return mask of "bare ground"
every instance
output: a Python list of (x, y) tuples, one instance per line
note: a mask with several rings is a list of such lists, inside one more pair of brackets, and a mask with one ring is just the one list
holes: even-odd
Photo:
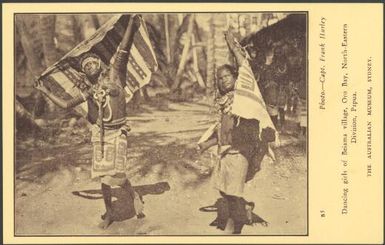
[[(100, 216), (104, 211), (104, 205), (100, 193), (100, 183), (90, 179), (91, 149), (89, 142), (89, 133), (86, 127), (64, 128), (44, 140), (36, 140), (29, 138), (18, 139), (16, 149), (15, 204), (15, 235), (222, 235), (227, 233), (208, 226), (215, 217), (215, 213), (199, 212), (200, 207), (213, 204), (219, 196), (210, 183), (210, 170), (215, 160), (209, 151), (199, 156), (194, 149), (199, 137), (213, 122), (213, 116), (209, 111), (209, 107), (201, 102), (163, 104), (155, 106), (145, 105), (142, 111), (131, 117), (132, 130), (129, 139), (129, 164), (128, 175), (137, 192), (142, 195), (145, 203), (145, 219), (136, 219), (119, 189), (115, 188), (113, 194), (114, 206), (122, 210), (121, 221), (115, 222), (106, 230), (101, 230), (97, 225), (101, 221)], [(281, 139), (283, 146), (275, 150), (278, 161), (274, 162), (265, 157), (262, 164), (262, 169), (251, 182), (246, 185), (245, 198), (256, 203), (254, 212), (267, 221), (269, 226), (245, 226), (241, 235), (306, 235), (307, 225), (307, 170), (305, 142), (289, 134), (282, 134)], [(84, 199), (72, 193), (88, 191), (89, 197)]]

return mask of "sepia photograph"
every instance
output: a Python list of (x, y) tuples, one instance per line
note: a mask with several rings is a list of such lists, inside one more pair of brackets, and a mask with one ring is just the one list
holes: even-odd
[(308, 11), (267, 11), (249, 12), (172, 12), (18, 13), (14, 14), (14, 144), (13, 181), (14, 237), (94, 236), (308, 236)]

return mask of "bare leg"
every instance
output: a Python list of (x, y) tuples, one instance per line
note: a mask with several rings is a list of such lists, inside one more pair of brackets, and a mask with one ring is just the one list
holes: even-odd
[(103, 197), (106, 209), (106, 212), (103, 216), (102, 214), (102, 219), (104, 220), (100, 225), (101, 228), (105, 229), (113, 222), (112, 213), (112, 203), (111, 186), (102, 183), (101, 186)]
[[(120, 186), (120, 187), (126, 191), (133, 201), (135, 212), (138, 219), (144, 218), (145, 216), (143, 212), (142, 213), (143, 205), (143, 201), (136, 196), (135, 193), (135, 192), (131, 184), (128, 179)], [(137, 200), (138, 199), (140, 200)]]
[(233, 234), (241, 234), (242, 229), (244, 225), (250, 223), (248, 215), (247, 208), (249, 208), (251, 214), (254, 204), (250, 203), (250, 207), (246, 207), (246, 201), (242, 198), (236, 196), (232, 196), (228, 195), (229, 204), (230, 216), (234, 222), (234, 227)]

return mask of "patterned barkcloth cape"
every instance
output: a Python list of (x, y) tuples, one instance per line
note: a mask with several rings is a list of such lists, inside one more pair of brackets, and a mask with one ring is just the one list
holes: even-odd
[[(129, 20), (134, 15), (116, 15), (109, 20), (88, 39), (83, 41), (61, 59), (45, 71), (38, 79), (56, 95), (67, 100), (79, 95), (81, 85), (82, 85), (84, 75), (79, 71), (81, 70), (79, 62), (83, 54), (88, 52), (92, 52), (98, 55), (103, 63), (107, 66), (114, 60), (114, 56), (121, 41)], [(158, 65), (154, 51), (147, 31), (145, 22), (141, 18), (141, 23), (139, 29), (134, 35), (134, 41), (130, 51), (129, 60), (127, 67), (127, 79), (123, 86), (126, 92), (126, 102), (132, 98), (134, 92), (145, 85), (148, 84), (151, 78), (151, 74), (157, 70)], [(75, 108), (77, 112), (86, 117), (88, 110), (86, 101)]]
[(275, 128), (267, 111), (267, 108), (260, 91), (249, 63), (246, 58), (243, 63), (239, 69), (239, 74), (235, 84), (235, 90), (234, 99), (232, 107), (232, 114), (242, 117), (246, 119), (255, 119), (259, 120), (260, 124), (260, 129), (270, 127), (274, 129)]
[[(231, 110), (232, 114), (242, 117), (246, 119), (255, 119), (259, 120), (260, 131), (264, 128), (270, 127), (275, 130), (275, 128), (267, 111), (267, 108), (260, 91), (249, 63), (247, 59), (245, 59), (239, 69), (237, 79), (235, 83), (234, 97)], [(198, 144), (203, 142), (209, 139), (213, 135), (215, 131), (216, 125), (212, 125), (202, 136), (199, 141)]]

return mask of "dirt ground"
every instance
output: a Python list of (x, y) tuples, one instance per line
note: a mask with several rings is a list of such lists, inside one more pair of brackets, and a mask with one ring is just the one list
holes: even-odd
[[(207, 103), (189, 102), (191, 103), (155, 103), (156, 105), (142, 105), (140, 112), (131, 115), (130, 119), (132, 130), (129, 136), (129, 164), (128, 175), (137, 192), (142, 195), (145, 203), (145, 219), (138, 219), (127, 209), (128, 205), (118, 187), (113, 189), (114, 207), (122, 207), (121, 221), (115, 222), (106, 230), (99, 229), (98, 225), (101, 221), (100, 216), (104, 211), (99, 182), (90, 179), (91, 156), (90, 136), (87, 128), (75, 126), (61, 129), (45, 139), (19, 138), (16, 145), (15, 208), (15, 235), (199, 235), (222, 235), (227, 233), (211, 227), (209, 223), (215, 219), (215, 213), (198, 211), (200, 207), (214, 204), (219, 195), (210, 185), (210, 171), (215, 161), (210, 151), (200, 155), (195, 151), (196, 141), (215, 119)], [(262, 163), (262, 169), (253, 180), (246, 184), (245, 199), (256, 203), (254, 212), (270, 224), (266, 227), (260, 225), (243, 227), (242, 235), (306, 235), (307, 225), (307, 175), (306, 144), (304, 140), (291, 135), (290, 132), (281, 135), (282, 147), (275, 149), (277, 159), (274, 163), (270, 158), (265, 157)], [(73, 195), (80, 192), (83, 196)], [(86, 199), (83, 193), (88, 193)]]

